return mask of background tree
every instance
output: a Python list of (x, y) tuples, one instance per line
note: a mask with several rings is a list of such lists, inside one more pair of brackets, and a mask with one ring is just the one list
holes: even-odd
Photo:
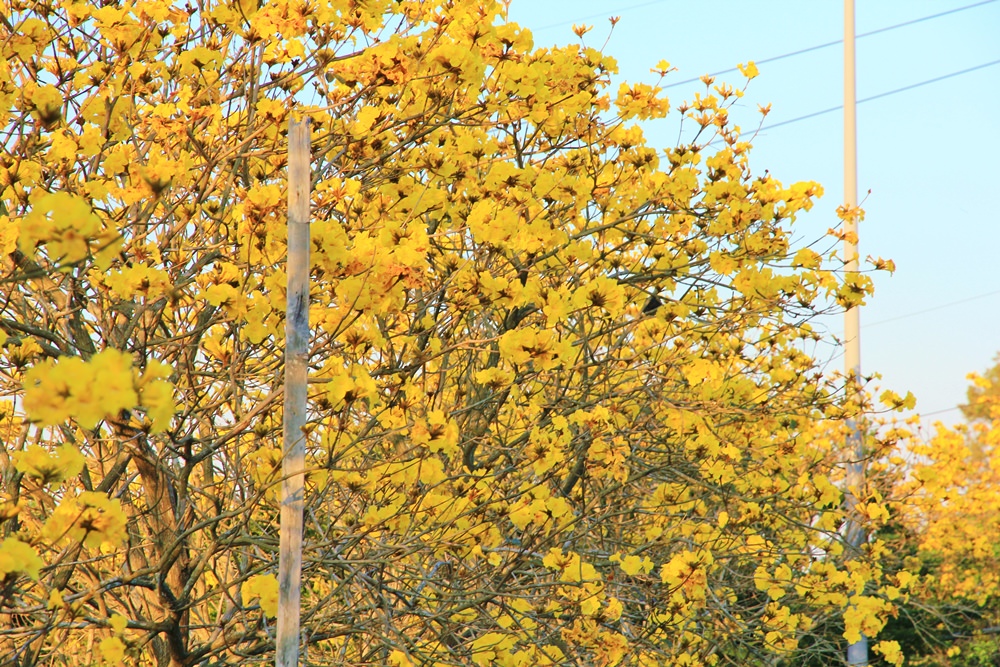
[(996, 402), (997, 394), (1000, 390), (996, 389), (1000, 384), (1000, 354), (994, 359), (996, 363), (981, 376), (976, 375), (969, 377), (972, 381), (967, 391), (967, 397), (968, 403), (960, 406), (963, 415), (968, 421), (981, 420), (989, 421), (992, 417), (991, 411)]
[[(808, 323), (827, 298), (855, 304), (870, 290), (867, 277), (842, 285), (815, 250), (790, 245), (791, 224), (822, 190), (750, 174), (749, 143), (728, 118), (741, 91), (714, 81), (678, 110), (689, 120), (688, 143), (663, 152), (648, 147), (636, 122), (667, 115), (670, 104), (655, 85), (626, 84), (609, 91), (615, 60), (586, 44), (533, 50), (530, 33), (505, 21), (501, 4), (454, 0), (188, 3), (139, 0), (104, 4), (8, 2), (3, 11), (0, 101), (5, 109), (0, 235), (3, 245), (4, 418), (0, 652), (7, 664), (90, 664), (96, 660), (178, 666), (266, 661), (273, 649), (284, 303), (286, 121), (293, 107), (314, 124), (311, 388), (302, 622), (308, 664), (771, 664), (808, 636), (818, 619), (843, 614), (845, 636), (876, 635), (892, 608), (877, 562), (881, 544), (843, 553), (838, 420), (862, 409), (842, 402), (809, 351), (821, 337)], [(862, 490), (861, 513), (874, 529), (886, 515), (879, 496)]]
[(1000, 399), (992, 372), (985, 376), (971, 375), (969, 418), (976, 418), (971, 424), (949, 428), (938, 422), (929, 438), (914, 438), (907, 446), (914, 456), (897, 483), (898, 502), (894, 533), (885, 537), (906, 568), (916, 576), (906, 603), (899, 606), (899, 621), (890, 624), (890, 632), (905, 634), (913, 664), (980, 667), (1000, 661), (998, 591), (1000, 584), (1000, 552), (996, 537), (1000, 528), (1000, 460), (997, 449), (1000, 439)]

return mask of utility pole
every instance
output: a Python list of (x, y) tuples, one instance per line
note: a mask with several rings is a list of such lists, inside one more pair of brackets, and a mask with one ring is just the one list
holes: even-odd
[(307, 396), (307, 372), (309, 337), (309, 308), (310, 192), (311, 186), (309, 117), (289, 120), (288, 143), (288, 219), (287, 284), (282, 475), (279, 540), (279, 591), (275, 661), (276, 667), (299, 667), (301, 577), (304, 505), (305, 439)]
[[(855, 23), (854, 0), (845, 0), (844, 13), (844, 204), (847, 208), (844, 248), (845, 278), (849, 278), (858, 272), (857, 162), (855, 59)], [(852, 552), (857, 553), (866, 538), (863, 528), (857, 522), (854, 511), (864, 484), (864, 443), (860, 419), (851, 418), (847, 423), (848, 430), (846, 449), (848, 458), (846, 480), (846, 508), (848, 516), (845, 536)], [(852, 305), (845, 313), (845, 387), (848, 399), (859, 391), (861, 384), (860, 338), (860, 308)], [(851, 666), (865, 666), (869, 664), (867, 638), (862, 634), (858, 641), (850, 644), (847, 649), (847, 664)]]

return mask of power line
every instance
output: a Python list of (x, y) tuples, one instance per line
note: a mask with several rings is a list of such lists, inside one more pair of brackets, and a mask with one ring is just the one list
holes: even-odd
[(981, 294), (963, 299), (933, 306), (932, 307), (920, 310), (866, 324), (865, 327), (870, 327), (877, 326), (895, 321), (912, 317), (943, 309), (1000, 294), (1000, 290), (995, 290), (990, 292)]
[(940, 409), (928, 412), (916, 411), (922, 416), (927, 416), (949, 412), (962, 409), (968, 407), (989, 403), (990, 397), (981, 395), (975, 398), (970, 398), (969, 403), (953, 406), (948, 408)]
[(916, 411), (921, 417), (925, 417), (960, 410), (962, 406), (953, 406), (953, 407), (932, 411), (930, 412)]
[[(1000, 59), (989, 62), (941, 76), (857, 100), (858, 104), (868, 102), (888, 96), (900, 93), (941, 81), (1000, 64)], [(759, 131), (769, 130), (843, 109), (843, 105), (838, 105), (826, 109), (761, 127)]]
[[(926, 16), (859, 34), (855, 37), (859, 39), (945, 16), (996, 2), (998, 0), (984, 0), (984, 1), (956, 8), (943, 12)], [(757, 61), (756, 64), (764, 64), (803, 54), (841, 44), (844, 40), (840, 39)], [(701, 81), (701, 76), (663, 85), (664, 89)], [(707, 75), (713, 77), (738, 71), (737, 67), (733, 67)]]
[[(1000, 289), (989, 292), (920, 310), (866, 324), (863, 326), (866, 328), (877, 326), (895, 321), (912, 317), (985, 298), (1000, 294)], [(962, 406), (952, 406), (952, 407), (935, 410), (927, 412), (917, 410), (916, 412), (922, 417), (926, 417), (960, 410)]]
[[(857, 104), (863, 103), (900, 93), (999, 64), (1000, 59), (969, 68), (857, 100)], [(946, 16), (952, 14), (994, 3), (999, 0), (983, 0), (979, 2), (877, 29), (859, 34), (856, 38), (863, 38)], [(761, 127), (758, 131), (763, 131), (806, 120), (843, 109), (843, 104), (794, 118)], [(768, 63), (843, 43), (842, 39), (756, 61), (760, 64)], [(615, 11), (624, 12), (663, 3), (667, 0), (651, 0), (651, 1), (625, 7)], [(699, 81), (701, 77), (697, 77), (664, 85), (664, 89)], [(575, 21), (565, 21), (541, 27), (535, 30), (543, 30), (573, 23)], [(731, 68), (708, 75), (714, 76), (737, 71), (739, 68)], [(580, 21), (603, 16), (605, 14), (593, 14), (576, 20)]]

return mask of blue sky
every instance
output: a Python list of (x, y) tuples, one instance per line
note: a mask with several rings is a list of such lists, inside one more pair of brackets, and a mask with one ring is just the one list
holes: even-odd
[[(858, 108), (858, 192), (867, 214), (860, 231), (861, 254), (894, 259), (896, 274), (876, 273), (876, 295), (861, 312), (863, 373), (882, 373), (881, 386), (917, 395), (919, 413), (951, 423), (962, 417), (954, 407), (965, 400), (966, 373), (987, 370), (1000, 346), (1000, 140), (1000, 63), (861, 104)], [(583, 23), (595, 28), (584, 37), (590, 46), (600, 47), (609, 33), (609, 16), (620, 16), (604, 51), (618, 59), (622, 80), (655, 82), (657, 76), (648, 70), (663, 58), (679, 69), (664, 81), (668, 84), (838, 40), (843, 36), (843, 3), (838, 1), (638, 0), (512, 0), (509, 18), (533, 30), (536, 47), (577, 41), (571, 25)], [(862, 99), (1000, 60), (1000, 0), (856, 1), (857, 35), (971, 5), (980, 5), (857, 40), (857, 97)], [(797, 223), (799, 239), (812, 241), (837, 223), (835, 209), (843, 200), (843, 113), (836, 111), (762, 132), (755, 140), (751, 159), (755, 172), (767, 169), (784, 183), (815, 179), (827, 192), (816, 207)], [(732, 118), (745, 129), (758, 124), (757, 104), (773, 104), (767, 123), (778, 123), (842, 104), (842, 47), (837, 45), (763, 64)], [(651, 145), (664, 149), (677, 143), (679, 114), (672, 112), (670, 119), (644, 126)], [(698, 82), (667, 89), (673, 107), (705, 88)], [(842, 317), (823, 320), (832, 334), (842, 334)], [(741, 86), (738, 72), (718, 77)]]

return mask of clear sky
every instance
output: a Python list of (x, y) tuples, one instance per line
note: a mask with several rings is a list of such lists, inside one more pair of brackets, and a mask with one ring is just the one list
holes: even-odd
[[(917, 395), (919, 413), (950, 423), (962, 419), (955, 406), (965, 400), (966, 373), (987, 370), (1000, 348), (1000, 41), (1000, 0), (856, 0), (856, 35), (946, 12), (950, 13), (857, 39), (857, 96), (860, 100), (941, 77), (948, 77), (858, 105), (858, 192), (867, 214), (860, 231), (861, 254), (894, 259), (896, 274), (876, 273), (876, 295), (861, 312), (862, 372), (882, 374), (881, 386)], [(841, 105), (843, 93), (843, 47), (839, 44), (766, 63), (760, 61), (842, 39), (843, 3), (835, 0), (645, 0), (512, 0), (509, 18), (533, 30), (536, 47), (577, 41), (572, 24), (594, 25), (584, 40), (599, 49), (609, 34), (609, 16), (620, 16), (604, 51), (618, 59), (622, 80), (656, 82), (650, 68), (663, 58), (679, 69), (664, 80), (667, 85), (755, 60), (761, 72), (731, 117), (745, 129), (758, 124), (757, 104), (773, 104), (766, 124), (779, 123)], [(843, 112), (838, 110), (764, 131), (755, 139), (751, 162), (756, 173), (767, 169), (784, 183), (811, 179), (823, 184), (827, 195), (797, 223), (799, 239), (812, 241), (838, 222), (834, 211), (843, 200)], [(672, 118), (644, 127), (651, 145), (662, 148), (677, 144), (679, 115), (672, 110)], [(672, 108), (705, 88), (699, 82), (668, 88)], [(838, 336), (844, 331), (841, 317), (823, 320), (830, 332)], [(718, 77), (741, 86), (739, 73)]]

